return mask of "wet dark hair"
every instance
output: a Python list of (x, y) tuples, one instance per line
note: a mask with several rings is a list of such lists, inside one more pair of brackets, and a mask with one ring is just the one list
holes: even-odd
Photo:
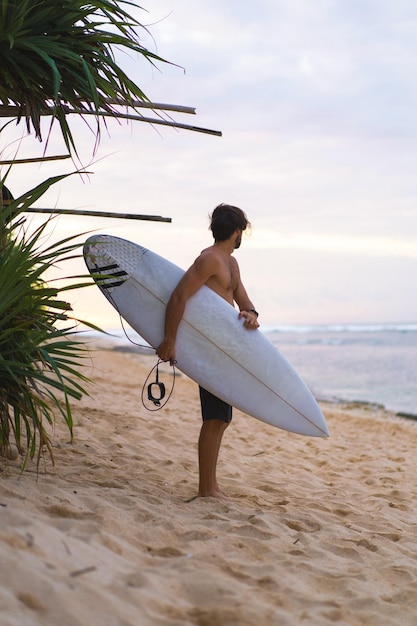
[(215, 241), (225, 241), (238, 229), (243, 231), (248, 227), (250, 227), (250, 223), (247, 218), (245, 213), (240, 208), (230, 205), (222, 203), (213, 210), (211, 217), (210, 230), (211, 230)]

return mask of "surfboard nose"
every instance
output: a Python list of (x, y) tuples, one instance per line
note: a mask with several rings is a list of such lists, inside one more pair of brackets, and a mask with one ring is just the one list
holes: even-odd
[[(107, 273), (112, 270), (116, 272), (124, 272), (124, 280), (127, 280), (134, 272), (140, 262), (141, 258), (147, 251), (147, 249), (121, 238), (103, 234), (98, 234), (92, 236), (87, 239), (84, 245), (83, 250), (84, 257), (88, 268), (90, 272), (94, 273), (94, 269), (99, 272)], [(108, 271), (108, 266), (115, 266)]]

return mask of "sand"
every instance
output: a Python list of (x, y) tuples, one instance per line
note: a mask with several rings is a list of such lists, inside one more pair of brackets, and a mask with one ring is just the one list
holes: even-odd
[(95, 352), (90, 374), (95, 382), (89, 396), (74, 405), (75, 437), (72, 444), (64, 427), (58, 422), (53, 438), (55, 466), (46, 457), (37, 473), (34, 463), (21, 475), (18, 461), (0, 461), (0, 626), (52, 625), (57, 626), (169, 626), (324, 625), (335, 624), (390, 626), (417, 625), (417, 572), (416, 473), (417, 423), (369, 406), (322, 404), (332, 436), (327, 439), (306, 438), (275, 429), (237, 411), (224, 439), (218, 469), (220, 486), (232, 497), (228, 502), (211, 498), (188, 501), (197, 491), (196, 445), (200, 426), (197, 386), (184, 376), (177, 377), (173, 394), (164, 410), (148, 413), (141, 404), (141, 385), (155, 361), (153, 357), (114, 351), (104, 344)]

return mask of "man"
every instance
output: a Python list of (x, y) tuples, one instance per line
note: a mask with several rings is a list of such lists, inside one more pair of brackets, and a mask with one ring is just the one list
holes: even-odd
[[(244, 327), (250, 330), (258, 328), (257, 313), (241, 281), (238, 263), (232, 255), (235, 249), (240, 247), (243, 232), (250, 225), (244, 211), (231, 205), (221, 204), (215, 208), (211, 216), (210, 228), (214, 238), (214, 244), (202, 251), (198, 257), (184, 275), (172, 293), (166, 309), (165, 336), (157, 351), (158, 356), (165, 361), (175, 362), (175, 346), (177, 330), (184, 313), (187, 300), (205, 284), (233, 306), (235, 301), (239, 308), (238, 318), (244, 318)], [(203, 422), (199, 439), (199, 486), (198, 497), (225, 497), (217, 483), (216, 470), (219, 451), (223, 435), (232, 418), (232, 407), (200, 387), (200, 397)]]

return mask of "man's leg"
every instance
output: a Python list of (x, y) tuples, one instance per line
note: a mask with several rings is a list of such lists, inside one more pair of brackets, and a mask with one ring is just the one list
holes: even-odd
[(203, 423), (200, 433), (198, 449), (199, 457), (199, 490), (198, 495), (201, 497), (225, 497), (218, 486), (216, 475), (217, 462), (220, 447), (223, 435), (228, 425), (228, 423), (218, 419), (211, 419), (204, 422)]

